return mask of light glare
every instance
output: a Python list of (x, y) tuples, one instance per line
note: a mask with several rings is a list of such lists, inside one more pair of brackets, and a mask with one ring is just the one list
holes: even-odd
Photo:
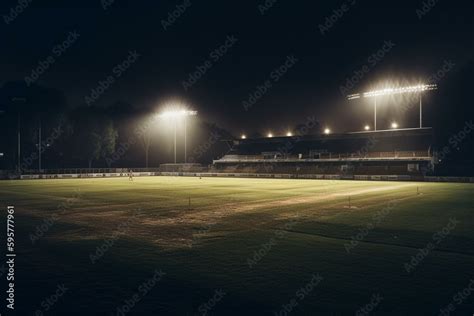
[(409, 93), (423, 92), (425, 91), (434, 90), (438, 89), (436, 84), (419, 84), (419, 85), (403, 87), (395, 88), (387, 88), (379, 90), (375, 90), (367, 92), (360, 94), (360, 93), (348, 95), (346, 99), (351, 100), (361, 98), (362, 95), (365, 98), (375, 97), (389, 95)]
[(160, 114), (159, 113), (159, 117), (164, 118), (175, 118), (189, 116), (193, 116), (197, 115), (197, 111), (183, 110), (169, 110), (171, 111), (166, 111)]

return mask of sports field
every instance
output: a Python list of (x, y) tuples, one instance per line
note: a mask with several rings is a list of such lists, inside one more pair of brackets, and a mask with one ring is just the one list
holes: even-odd
[[(21, 315), (67, 315), (350, 315), (436, 315), (451, 304), (455, 310), (449, 315), (472, 315), (474, 311), (474, 226), (474, 184), (394, 182), (219, 178), (143, 177), (130, 182), (127, 178), (5, 181), (0, 182), (0, 197), (3, 205), (15, 205), (16, 271), (16, 310)], [(467, 295), (455, 297), (458, 290)], [(6, 219), (4, 214), (1, 221), (4, 228)]]

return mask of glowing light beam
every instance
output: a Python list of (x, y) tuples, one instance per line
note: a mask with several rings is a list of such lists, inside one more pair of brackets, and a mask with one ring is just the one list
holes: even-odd
[(401, 94), (410, 93), (417, 93), (426, 91), (437, 90), (437, 84), (419, 84), (419, 85), (403, 87), (393, 88), (388, 88), (377, 90), (370, 91), (362, 93), (358, 93), (349, 95), (347, 97), (348, 100), (358, 99), (362, 97), (367, 98), (382, 96), (389, 95)]

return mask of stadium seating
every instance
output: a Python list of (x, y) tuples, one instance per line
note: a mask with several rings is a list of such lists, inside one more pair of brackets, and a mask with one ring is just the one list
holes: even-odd
[(434, 157), (432, 150), (432, 130), (428, 128), (406, 130), (343, 134), (335, 135), (318, 135), (294, 137), (275, 137), (277, 138), (236, 140), (230, 154), (227, 154), (213, 162), (213, 170), (217, 172), (234, 173), (266, 173), (299, 174), (350, 174), (373, 175), (414, 175), (428, 172), (433, 169)]

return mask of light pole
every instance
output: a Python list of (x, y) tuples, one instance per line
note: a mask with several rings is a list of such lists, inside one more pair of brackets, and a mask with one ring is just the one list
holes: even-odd
[(21, 143), (20, 120), (20, 111), (18, 111), (17, 131), (17, 168), (19, 173), (21, 173), (21, 169), (20, 165), (21, 161)]
[(177, 163), (176, 150), (177, 134), (177, 121), (175, 116), (174, 121), (174, 161), (175, 165)]
[(39, 172), (41, 173), (42, 168), (41, 167), (41, 149), (41, 131), (42, 133), (41, 124), (41, 116), (39, 119), (39, 123), (38, 140), (38, 154), (39, 158), (38, 163)]
[(186, 118), (188, 116), (184, 116), (184, 163), (187, 163), (187, 135)]
[[(17, 105), (18, 112), (17, 123), (17, 167), (18, 173), (21, 173), (21, 114), (20, 107), (21, 106)], [(18, 102), (18, 101), (22, 102), (26, 102), (26, 99), (22, 97), (14, 97), (10, 100), (13, 102)]]
[(193, 116), (197, 115), (197, 111), (183, 110), (172, 110), (170, 111), (166, 111), (159, 115), (159, 117), (164, 118), (172, 118), (174, 121), (174, 162), (176, 165), (177, 161), (176, 149), (177, 139), (177, 120), (182, 117), (184, 120), (184, 161), (186, 164), (187, 160), (187, 122), (186, 118), (189, 116)]
[(419, 114), (420, 112), (419, 117), (420, 115), (419, 120), (420, 120), (419, 123), (419, 127), (422, 128), (422, 94), (420, 91), (419, 100)]
[(374, 130), (377, 130), (376, 123), (376, 119), (377, 111), (376, 113), (377, 101), (377, 97), (380, 96), (395, 95), (399, 94), (418, 93), (419, 95), (419, 128), (423, 128), (422, 115), (422, 96), (423, 92), (428, 91), (437, 90), (437, 84), (418, 84), (420, 85), (402, 87), (388, 88), (361, 93), (352, 94), (347, 96), (347, 100), (351, 100), (363, 98), (374, 98)]
[(374, 98), (374, 131), (378, 130), (377, 129), (377, 100), (378, 99)]

